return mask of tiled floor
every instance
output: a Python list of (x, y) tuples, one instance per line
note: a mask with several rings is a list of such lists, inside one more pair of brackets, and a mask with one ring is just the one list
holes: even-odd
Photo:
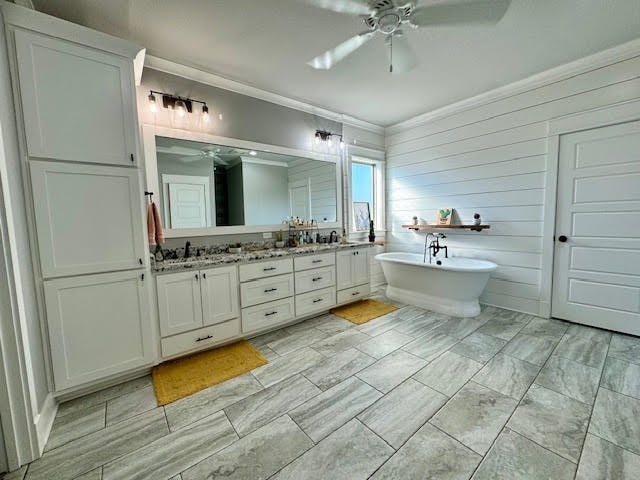
[[(45, 455), (27, 468), (27, 480), (116, 480), (293, 479), (399, 479), (640, 479), (640, 339), (488, 307), (475, 319), (451, 318), (407, 306), (359, 327), (329, 314), (253, 339), (254, 343), (271, 361), (252, 372), (166, 406), (156, 407), (148, 376), (61, 405)], [(23, 478), (20, 473), (6, 478)]]

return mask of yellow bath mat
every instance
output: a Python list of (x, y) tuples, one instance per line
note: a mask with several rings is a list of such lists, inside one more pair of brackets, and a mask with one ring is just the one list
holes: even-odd
[(259, 351), (246, 341), (239, 342), (163, 363), (153, 368), (152, 373), (153, 384), (158, 406), (166, 405), (184, 397), (243, 374), (268, 362)]
[(358, 325), (363, 324), (375, 318), (385, 315), (398, 309), (396, 306), (388, 304), (371, 299), (367, 299), (344, 306), (336, 308), (331, 310), (331, 313)]

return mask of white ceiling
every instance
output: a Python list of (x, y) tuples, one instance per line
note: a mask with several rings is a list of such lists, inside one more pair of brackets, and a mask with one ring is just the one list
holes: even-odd
[[(33, 0), (39, 10), (121, 37), (130, 39), (147, 48), (149, 54), (201, 69), (256, 87), (385, 126), (524, 78), (533, 74), (640, 37), (640, 0), (515, 0), (500, 23), (494, 26), (426, 28), (408, 31), (408, 40), (416, 52), (421, 64), (414, 70), (403, 75), (389, 75), (384, 39), (378, 36), (329, 71), (313, 70), (306, 61), (364, 29), (361, 18), (324, 10), (294, 0)], [(438, 0), (418, 0), (418, 4), (434, 3)]]

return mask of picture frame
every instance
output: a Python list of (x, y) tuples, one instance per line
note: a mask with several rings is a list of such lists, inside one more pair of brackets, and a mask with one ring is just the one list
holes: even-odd
[(353, 215), (355, 231), (369, 231), (370, 225), (370, 213), (369, 202), (353, 202)]
[(439, 225), (451, 225), (452, 217), (453, 219), (454, 209), (450, 207), (439, 208), (437, 215), (436, 224)]

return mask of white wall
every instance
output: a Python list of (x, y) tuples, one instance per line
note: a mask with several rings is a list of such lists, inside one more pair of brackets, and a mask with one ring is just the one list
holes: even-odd
[(321, 222), (324, 221), (335, 222), (337, 217), (336, 184), (336, 163), (305, 159), (291, 161), (288, 170), (288, 179), (289, 183), (309, 180), (310, 188), (311, 218)]
[(285, 167), (245, 162), (243, 161), (242, 170), (244, 201), (244, 219), (246, 225), (276, 224), (281, 223), (287, 218), (289, 210), (288, 175), (287, 168)]
[(455, 207), (462, 223), (472, 223), (474, 212), (480, 213), (484, 223), (491, 223), (491, 229), (481, 232), (447, 231), (447, 244), (455, 255), (491, 259), (500, 265), (489, 281), (482, 299), (485, 303), (547, 316), (550, 299), (541, 293), (545, 182), (549, 160), (547, 153), (547, 123), (552, 119), (629, 100), (640, 98), (640, 48), (635, 48), (635, 57), (626, 48), (624, 61), (613, 51), (563, 68), (572, 74), (560, 75), (561, 68), (547, 74), (552, 80), (542, 86), (523, 88), (524, 82), (485, 98), (466, 102), (469, 107), (449, 108), (439, 113), (387, 128), (387, 215), (389, 250), (422, 251), (425, 235), (400, 228), (416, 215), (433, 223), (438, 207)]

